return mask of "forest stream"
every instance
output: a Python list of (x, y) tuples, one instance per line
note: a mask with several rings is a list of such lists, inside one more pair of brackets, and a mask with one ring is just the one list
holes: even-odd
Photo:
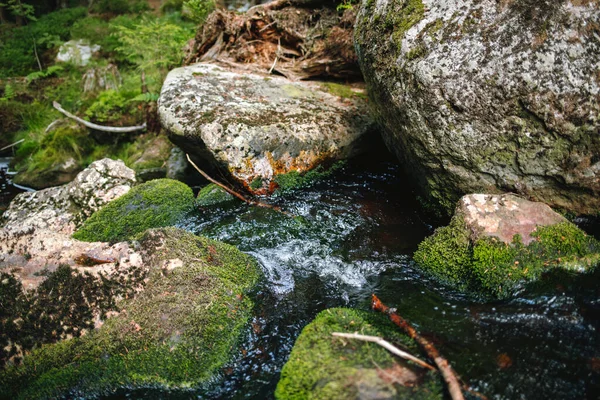
[(396, 165), (384, 162), (374, 166), (356, 162), (308, 188), (275, 197), (273, 202), (298, 218), (291, 218), (277, 212), (230, 202), (228, 206), (201, 210), (183, 226), (186, 230), (235, 245), (258, 260), (266, 278), (256, 296), (257, 304), (252, 322), (233, 362), (224, 368), (221, 378), (211, 388), (193, 392), (171, 392), (148, 390), (120, 391), (110, 398), (230, 398), (272, 398), (279, 378), (279, 373), (303, 327), (324, 309), (341, 306), (369, 310), (372, 292), (391, 305), (437, 345), (453, 364), (460, 375), (477, 389), (495, 399), (540, 398), (597, 398), (600, 394), (599, 365), (600, 329), (600, 270), (590, 277), (561, 277), (561, 284), (544, 285), (524, 292), (510, 300), (490, 303), (459, 293), (420, 274), (410, 257), (420, 241), (434, 230), (419, 216), (417, 199), (405, 186), (403, 175)]

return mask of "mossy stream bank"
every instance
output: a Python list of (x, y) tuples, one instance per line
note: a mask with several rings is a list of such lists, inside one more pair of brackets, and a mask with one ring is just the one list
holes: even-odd
[[(365, 333), (381, 334), (394, 340), (394, 327), (383, 324), (382, 319), (369, 311), (371, 294), (375, 293), (427, 336), (452, 363), (460, 375), (487, 396), (501, 399), (526, 398), (595, 398), (600, 392), (600, 376), (597, 366), (600, 344), (600, 306), (600, 272), (579, 276), (569, 273), (555, 274), (503, 301), (491, 301), (457, 291), (420, 272), (411, 258), (419, 243), (434, 231), (419, 212), (419, 204), (404, 184), (405, 179), (394, 164), (362, 164), (359, 160), (304, 186), (301, 191), (284, 191), (270, 200), (296, 218), (267, 209), (253, 208), (235, 200), (199, 207), (179, 227), (194, 233), (234, 245), (257, 260), (264, 277), (256, 291), (241, 299), (254, 301), (254, 309), (243, 311), (251, 323), (234, 326), (244, 339), (230, 348), (233, 359), (217, 370), (217, 379), (198, 385), (205, 375), (201, 370), (192, 377), (180, 377), (180, 366), (160, 363), (152, 367), (174, 369), (164, 375), (174, 382), (190, 382), (190, 389), (135, 388), (131, 386), (113, 385), (109, 373), (97, 382), (108, 384), (101, 398), (272, 398), (276, 396), (276, 386), (293, 376), (293, 365), (284, 369), (284, 365), (294, 354), (308, 357), (313, 351), (303, 354), (302, 347), (291, 351), (304, 328), (307, 333), (318, 328), (305, 328), (314, 321), (327, 329), (351, 330), (354, 324), (343, 322), (347, 318), (364, 325)], [(336, 307), (355, 308), (332, 319), (320, 312)], [(385, 369), (388, 365), (387, 355), (372, 353), (372, 359)], [(141, 375), (121, 375), (135, 386)], [(117, 319), (104, 330), (110, 328), (131, 320)], [(64, 374), (77, 373), (70, 365)], [(122, 371), (116, 363), (110, 371)], [(74, 343), (93, 343), (86, 338)], [(181, 242), (186, 243), (187, 235), (182, 232)], [(230, 303), (241, 301), (235, 295)]]

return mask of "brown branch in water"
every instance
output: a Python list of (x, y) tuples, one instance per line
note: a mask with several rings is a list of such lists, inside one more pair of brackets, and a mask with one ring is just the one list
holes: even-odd
[(375, 336), (361, 335), (357, 333), (345, 333), (333, 332), (332, 336), (353, 339), (374, 343), (384, 348), (397, 356), (414, 362), (420, 366), (432, 370), (436, 371), (436, 368), (414, 356), (406, 352), (399, 349), (393, 345), (382, 338)]
[(216, 185), (220, 187), (227, 192), (250, 205), (255, 206), (272, 209), (276, 211), (289, 216), (289, 214), (279, 208), (279, 207), (268, 204), (262, 202), (251, 200), (223, 184), (217, 181), (212, 178), (202, 170), (191, 160), (190, 156), (186, 153), (187, 160), (204, 178)]
[(99, 125), (86, 121), (63, 109), (61, 105), (55, 101), (53, 103), (53, 107), (60, 112), (66, 116), (91, 129), (99, 131), (114, 133), (128, 133), (146, 129), (146, 123), (138, 126), (126, 127), (108, 127)]
[(393, 323), (399, 327), (422, 347), (429, 357), (434, 361), (443, 377), (448, 387), (449, 394), (453, 400), (464, 400), (459, 380), (448, 361), (443, 357), (431, 342), (419, 334), (414, 327), (384, 304), (373, 293), (372, 298), (372, 308), (387, 315)]

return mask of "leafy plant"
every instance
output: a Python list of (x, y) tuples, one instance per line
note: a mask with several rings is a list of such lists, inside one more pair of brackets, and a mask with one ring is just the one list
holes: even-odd
[(9, 83), (8, 82), (4, 88), (4, 93), (2, 97), (0, 97), (0, 102), (6, 102), (10, 100), (15, 97), (16, 93), (16, 92), (13, 85)]
[(138, 13), (149, 10), (149, 6), (147, 1), (141, 0), (99, 0), (90, 7), (93, 12), (104, 14), (115, 14)]
[(215, 9), (215, 0), (185, 0), (183, 3), (182, 11), (184, 15), (192, 20), (197, 23), (203, 23), (208, 15)]
[(122, 115), (122, 111), (127, 107), (127, 100), (120, 91), (108, 90), (100, 94), (97, 99), (86, 111), (86, 116), (95, 121), (104, 122), (117, 119)]
[(155, 102), (159, 99), (159, 95), (160, 94), (147, 92), (148, 93), (142, 93), (133, 98), (128, 101), (131, 102), (144, 102), (146, 103), (151, 102)]
[(163, 72), (181, 63), (183, 57), (183, 53), (182, 49), (185, 44), (193, 35), (193, 30), (179, 26), (161, 19), (153, 20), (149, 18), (144, 18), (141, 22), (137, 23), (132, 27), (115, 25), (115, 35), (119, 38), (120, 46), (116, 49), (127, 58), (126, 59), (136, 65), (140, 70), (148, 72), (158, 71)]
[(47, 70), (43, 71), (37, 71), (27, 75), (26, 79), (28, 83), (30, 83), (34, 81), (39, 79), (43, 79), (57, 74), (59, 72), (64, 70), (65, 69), (61, 66), (55, 65), (54, 66), (50, 66)]

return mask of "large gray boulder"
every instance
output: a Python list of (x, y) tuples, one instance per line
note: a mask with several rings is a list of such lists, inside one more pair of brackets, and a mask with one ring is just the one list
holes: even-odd
[(162, 125), (168, 130), (171, 140), (185, 151), (201, 160), (206, 168), (212, 167), (238, 184), (255, 193), (270, 193), (274, 188), (273, 177), (293, 171), (304, 172), (324, 163), (349, 157), (363, 150), (367, 135), (373, 127), (364, 98), (347, 86), (308, 82), (293, 82), (281, 77), (232, 72), (211, 64), (197, 64), (172, 70), (166, 78), (159, 100), (158, 110)]
[(596, 1), (538, 0), (515, 1), (477, 0), (364, 0), (358, 17), (355, 38), (358, 56), (379, 120), (385, 128), (385, 142), (406, 164), (426, 195), (449, 213), (461, 194), (481, 191), (488, 192), (511, 191), (578, 214), (596, 214), (600, 208), (600, 26), (600, 10)]

